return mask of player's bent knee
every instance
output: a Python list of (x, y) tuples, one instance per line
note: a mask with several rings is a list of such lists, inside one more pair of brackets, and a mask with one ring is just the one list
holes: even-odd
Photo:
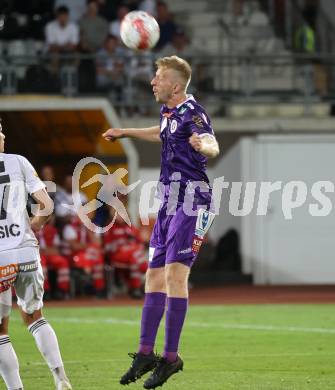
[(190, 268), (181, 263), (172, 263), (166, 266), (165, 278), (167, 284), (175, 283), (180, 284), (187, 284), (190, 271)]
[(146, 293), (155, 292), (164, 292), (166, 291), (165, 278), (165, 269), (163, 268), (157, 268), (155, 269), (148, 269), (146, 276), (145, 291)]
[(171, 263), (166, 266), (166, 280), (167, 292), (168, 296), (182, 297), (186, 297), (188, 294), (188, 279), (190, 271), (189, 267), (186, 266), (180, 263)]
[(0, 330), (0, 336), (5, 335), (9, 334), (8, 333), (9, 323), (9, 317), (3, 317), (2, 319), (1, 317)]
[(41, 309), (37, 310), (32, 313), (25, 313), (21, 308), (21, 315), (24, 322), (26, 326), (28, 326), (30, 325), (41, 318), (43, 317)]

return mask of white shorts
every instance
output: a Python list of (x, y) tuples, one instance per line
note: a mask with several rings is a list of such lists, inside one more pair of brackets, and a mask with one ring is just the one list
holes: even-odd
[(14, 287), (17, 297), (17, 303), (25, 313), (30, 314), (43, 307), (44, 282), (44, 278), (40, 260), (39, 249), (36, 247), (26, 247), (13, 250), (3, 251), (0, 252), (0, 319), (9, 316), (12, 305), (12, 286)]

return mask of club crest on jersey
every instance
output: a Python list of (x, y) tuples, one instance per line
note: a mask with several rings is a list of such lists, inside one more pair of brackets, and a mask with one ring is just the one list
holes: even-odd
[(215, 214), (203, 209), (200, 209), (197, 217), (195, 233), (198, 237), (202, 237), (206, 234), (210, 227), (214, 219)]
[(185, 107), (181, 107), (179, 111), (179, 114), (183, 114), (187, 109), (187, 107), (183, 106)]
[(171, 123), (170, 128), (170, 132), (173, 133), (176, 131), (178, 124), (176, 120), (172, 120)]
[(197, 115), (193, 115), (195, 116), (192, 116), (192, 120), (198, 128), (203, 128), (204, 126), (203, 121), (201, 117)]

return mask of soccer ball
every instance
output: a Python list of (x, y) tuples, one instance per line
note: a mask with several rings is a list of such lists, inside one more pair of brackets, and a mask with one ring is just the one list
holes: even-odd
[(120, 32), (121, 38), (123, 42), (128, 48), (136, 50), (145, 50), (150, 49), (155, 46), (158, 40), (160, 35), (160, 31), (159, 26), (155, 18), (147, 13), (143, 11), (132, 11), (127, 14), (123, 19), (121, 23)]

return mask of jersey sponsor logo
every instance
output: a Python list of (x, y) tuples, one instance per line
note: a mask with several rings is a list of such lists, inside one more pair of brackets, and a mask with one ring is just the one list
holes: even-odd
[(18, 237), (20, 234), (21, 233), (19, 229), (20, 229), (20, 226), (16, 224), (10, 224), (12, 225), (8, 225), (0, 226), (0, 239), (2, 239), (14, 237)]
[(201, 237), (195, 236), (193, 239), (192, 248), (192, 252), (194, 253), (198, 253), (200, 250), (203, 240), (203, 238)]
[(178, 254), (186, 254), (191, 252), (192, 250), (192, 249), (190, 246), (189, 248), (183, 249), (178, 251)]
[(203, 128), (204, 126), (203, 121), (201, 117), (197, 115), (193, 115), (192, 118), (192, 120), (197, 127), (199, 128)]
[(204, 209), (200, 209), (197, 217), (195, 233), (198, 237), (202, 237), (206, 234), (210, 227), (214, 219), (215, 215), (215, 214), (211, 212)]
[(170, 128), (170, 132), (173, 133), (176, 131), (178, 124), (176, 120), (172, 120), (171, 123)]

